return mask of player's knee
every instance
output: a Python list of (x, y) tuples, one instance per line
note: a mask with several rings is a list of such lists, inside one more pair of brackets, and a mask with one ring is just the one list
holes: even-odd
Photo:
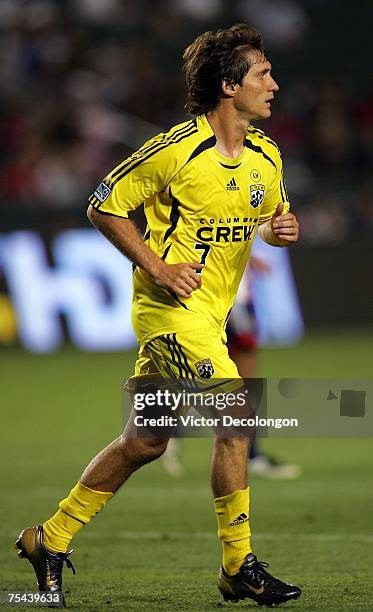
[(151, 462), (157, 459), (165, 452), (168, 443), (168, 439), (158, 438), (129, 438), (122, 437), (122, 447), (127, 457), (132, 465), (133, 469), (137, 469), (143, 465)]
[(159, 458), (165, 451), (168, 443), (168, 439), (155, 439), (151, 438), (147, 439), (145, 437), (145, 453), (151, 458), (150, 460)]
[(153, 461), (159, 458), (165, 451), (167, 447), (168, 439), (161, 439), (145, 438), (141, 440), (142, 446), (138, 458), (139, 466), (140, 466)]

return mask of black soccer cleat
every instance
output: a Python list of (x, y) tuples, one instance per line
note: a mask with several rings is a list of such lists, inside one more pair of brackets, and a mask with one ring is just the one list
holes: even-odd
[(249, 598), (261, 605), (270, 606), (282, 603), (292, 599), (296, 599), (301, 595), (301, 591), (298, 587), (283, 582), (269, 574), (264, 568), (268, 567), (268, 563), (262, 562), (258, 562), (256, 556), (251, 553), (247, 555), (238, 573), (233, 576), (229, 576), (221, 566), (219, 576), (218, 587), (225, 601), (231, 601), (236, 602), (242, 599)]
[(39, 591), (46, 594), (59, 594), (59, 597), (47, 599), (49, 604), (48, 607), (65, 607), (65, 602), (62, 590), (62, 573), (64, 561), (75, 575), (75, 569), (68, 556), (72, 551), (65, 553), (54, 553), (45, 548), (43, 544), (43, 527), (39, 525), (23, 530), (20, 534), (14, 546), (18, 553), (19, 558), (27, 558), (32, 565), (36, 574)]

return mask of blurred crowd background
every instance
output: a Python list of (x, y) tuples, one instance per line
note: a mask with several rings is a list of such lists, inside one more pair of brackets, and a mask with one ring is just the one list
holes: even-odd
[(63, 210), (72, 215), (85, 208), (87, 196), (110, 169), (155, 133), (185, 119), (185, 91), (181, 67), (183, 50), (200, 32), (246, 21), (262, 30), (274, 75), (282, 87), (273, 107), (273, 118), (260, 127), (278, 142), (283, 153), (288, 189), (303, 226), (303, 242), (316, 244), (368, 240), (373, 236), (373, 91), (369, 49), (373, 11), (371, 2), (360, 1), (346, 11), (337, 0), (94, 0), (0, 0), (0, 7), (0, 202), (2, 218), (42, 209)]

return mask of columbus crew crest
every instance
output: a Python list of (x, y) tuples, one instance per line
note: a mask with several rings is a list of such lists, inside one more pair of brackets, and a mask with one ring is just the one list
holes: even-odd
[(265, 190), (265, 186), (262, 184), (257, 184), (253, 185), (250, 185), (250, 205), (254, 208), (256, 208), (262, 204), (264, 197)]
[(202, 378), (208, 379), (212, 377), (214, 373), (214, 368), (210, 358), (207, 358), (195, 363), (196, 368), (199, 375)]

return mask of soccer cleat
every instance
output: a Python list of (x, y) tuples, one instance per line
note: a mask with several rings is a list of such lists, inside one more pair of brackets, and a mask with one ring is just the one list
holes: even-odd
[(54, 604), (50, 603), (48, 607), (65, 607), (65, 602), (62, 590), (62, 573), (64, 561), (75, 575), (75, 569), (68, 556), (72, 551), (65, 553), (54, 553), (45, 548), (43, 544), (43, 527), (39, 525), (23, 530), (20, 534), (14, 546), (18, 553), (19, 558), (27, 558), (33, 567), (37, 578), (39, 591), (45, 593), (61, 593), (61, 597)]
[(249, 598), (261, 605), (271, 606), (285, 602), (292, 599), (297, 599), (301, 594), (301, 590), (297, 587), (283, 582), (269, 574), (264, 568), (268, 567), (268, 563), (262, 562), (258, 562), (256, 557), (251, 553), (247, 555), (238, 573), (233, 576), (229, 576), (221, 566), (219, 576), (218, 587), (225, 601), (231, 601), (236, 602), (241, 599)]

